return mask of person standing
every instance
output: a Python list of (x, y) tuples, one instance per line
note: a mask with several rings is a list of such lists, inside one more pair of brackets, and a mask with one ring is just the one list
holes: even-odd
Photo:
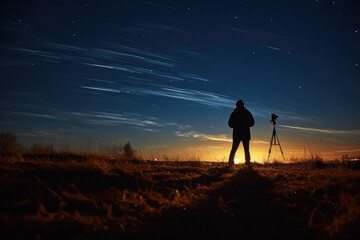
[(233, 141), (232, 148), (230, 152), (229, 161), (229, 166), (232, 167), (234, 166), (234, 157), (240, 143), (242, 141), (245, 153), (245, 163), (249, 165), (250, 163), (250, 159), (249, 144), (251, 137), (250, 131), (250, 127), (254, 126), (255, 122), (253, 117), (249, 110), (246, 109), (243, 101), (239, 99), (236, 103), (236, 108), (231, 114), (228, 123), (229, 127), (233, 129)]

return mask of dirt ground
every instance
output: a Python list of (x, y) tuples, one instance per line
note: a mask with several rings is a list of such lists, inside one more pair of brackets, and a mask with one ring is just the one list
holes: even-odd
[(3, 157), (0, 166), (0, 230), (7, 239), (177, 239), (262, 239), (266, 238), (289, 239), (330, 239), (360, 239), (360, 162), (330, 162), (314, 161), (286, 164), (253, 164), (249, 167), (242, 164), (236, 165), (234, 169), (229, 169), (225, 163), (196, 162), (150, 161), (137, 160), (131, 161), (112, 160), (96, 156), (23, 156), (14, 160)]

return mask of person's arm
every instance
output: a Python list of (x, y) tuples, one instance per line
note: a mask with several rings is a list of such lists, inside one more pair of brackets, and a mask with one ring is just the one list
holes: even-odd
[(249, 127), (253, 127), (255, 123), (255, 121), (252, 114), (249, 112)]

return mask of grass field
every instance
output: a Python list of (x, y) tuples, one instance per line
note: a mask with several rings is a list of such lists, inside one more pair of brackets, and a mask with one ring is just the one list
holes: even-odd
[(276, 238), (291, 239), (318, 238), (351, 239), (360, 237), (360, 163), (355, 161), (350, 162), (330, 162), (314, 161), (286, 164), (254, 164), (250, 167), (240, 164), (230, 171), (225, 163), (166, 161), (122, 160), (109, 159), (100, 155), (90, 154), (79, 155), (62, 153), (52, 155), (26, 154), (9, 157), (1, 156), (0, 171), (0, 183), (1, 201), (0, 208), (1, 234), (9, 239), (95, 239), (215, 239), (238, 238), (253, 239)]

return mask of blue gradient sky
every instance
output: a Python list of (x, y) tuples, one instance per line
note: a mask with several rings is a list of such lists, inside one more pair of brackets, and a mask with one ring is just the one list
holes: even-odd
[(259, 162), (267, 154), (272, 127), (269, 121), (271, 112), (278, 114), (278, 134), (287, 157), (298, 156), (306, 150), (327, 157), (335, 157), (345, 153), (360, 153), (360, 96), (360, 32), (359, 3), (355, 1), (193, 1), (76, 1), (69, 3), (62, 1), (8, 1), (3, 3), (0, 20), (0, 74), (1, 79), (0, 100), (0, 130), (13, 131), (24, 144), (41, 143), (84, 150), (90, 141), (93, 145), (130, 142), (145, 155), (150, 151), (161, 151), (169, 155), (196, 154), (211, 158), (226, 158), (231, 145), (231, 130), (227, 125), (227, 121), (237, 99), (243, 99), (247, 108), (253, 113), (256, 123), (252, 131), (251, 149)]

